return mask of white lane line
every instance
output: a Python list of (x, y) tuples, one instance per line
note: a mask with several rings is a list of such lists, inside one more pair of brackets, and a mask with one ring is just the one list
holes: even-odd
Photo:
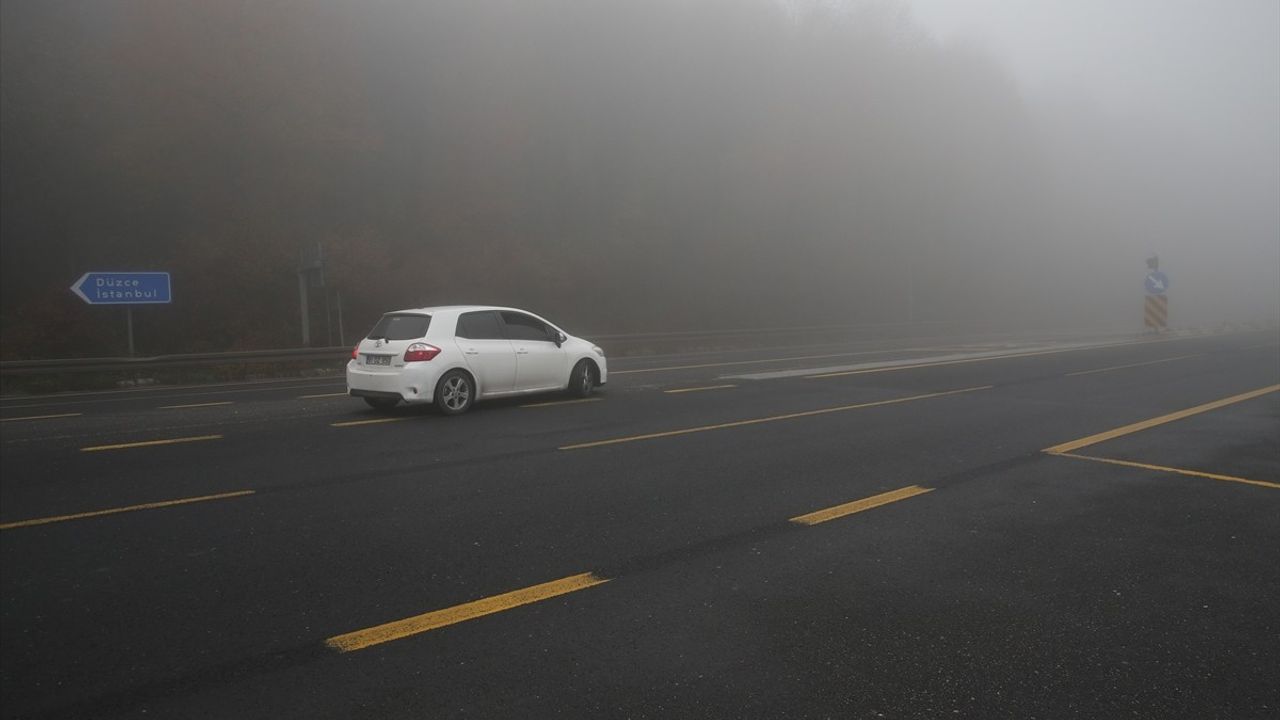
[(177, 405), (161, 406), (156, 409), (184, 409), (210, 407), (231, 405), (234, 401), (223, 401), (219, 402), (215, 402)]
[(1193, 355), (1186, 355), (1143, 362), (1112, 366), (1068, 373), (1064, 376), (1069, 377), (1101, 373), (1110, 371), (1140, 367), (1171, 362), (1179, 360), (1198, 357), (1203, 357), (1202, 353)]
[(905, 348), (897, 349), (865, 351), (817, 355), (782, 357), (692, 364), (632, 369), (610, 370), (609, 376), (644, 373), (663, 372), (681, 370), (777, 363), (794, 361), (875, 355), (880, 355), (904, 352), (930, 352), (931, 348)]
[(719, 376), (723, 380), (768, 380), (798, 377), (817, 378), (849, 374), (876, 372), (991, 360), (1008, 359), (1079, 351), (1084, 350), (1131, 346), (1159, 342), (1170, 342), (1174, 338), (1163, 340), (1146, 340), (1111, 343), (1085, 343), (1043, 346), (1029, 346), (1012, 352), (1006, 350), (970, 353), (960, 353), (839, 366)]
[(519, 405), (522, 408), (535, 408), (568, 405), (597, 402), (603, 399), (595, 396), (595, 398), (588, 398), (543, 402)]
[(664, 390), (664, 394), (678, 394), (725, 389), (736, 388), (737, 386), (733, 384), (722, 384), (718, 385), (699, 387), (694, 387), (674, 389)]
[(329, 424), (331, 427), (340, 428), (397, 422), (411, 419), (415, 416), (396, 416), (392, 417), (387, 417), (359, 420), (335, 422)]
[(0, 422), (27, 421), (74, 417), (82, 416), (82, 413), (65, 413), (61, 414), (57, 414), (17, 417), (5, 418), (0, 418)]

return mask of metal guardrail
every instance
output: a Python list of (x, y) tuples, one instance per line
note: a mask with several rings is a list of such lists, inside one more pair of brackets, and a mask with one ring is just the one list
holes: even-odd
[(953, 324), (946, 321), (916, 321), (912, 322), (878, 323), (847, 325), (827, 325), (793, 326), (770, 328), (748, 328), (713, 330), (680, 331), (622, 334), (612, 335), (588, 333), (583, 337), (595, 341), (624, 340), (669, 339), (713, 337), (800, 334), (909, 327), (941, 326)]
[[(316, 361), (344, 361), (350, 356), (351, 348), (347, 346), (318, 348), (298, 348), (207, 353), (158, 355), (149, 357), (106, 357), (0, 361), (0, 377), (68, 372), (107, 372), (182, 367)], [(585, 334), (586, 338), (602, 344), (624, 343), (687, 342), (699, 339), (720, 340), (736, 337), (841, 334), (855, 331), (882, 330), (891, 328), (940, 326), (947, 323), (929, 321), (851, 325), (799, 326), (775, 328), (750, 328), (703, 331), (686, 331), (622, 334)]]
[(349, 356), (351, 349), (347, 347), (329, 347), (325, 348), (302, 348), (227, 352), (219, 353), (175, 354), (147, 357), (112, 357), (0, 361), (0, 375), (4, 376), (60, 372), (98, 372), (228, 364), (267, 363), (302, 361), (342, 360)]

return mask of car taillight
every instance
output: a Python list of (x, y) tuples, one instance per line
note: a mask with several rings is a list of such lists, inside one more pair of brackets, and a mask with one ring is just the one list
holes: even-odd
[(351, 353), (351, 359), (355, 360), (358, 359), (359, 342), (353, 349)]
[(412, 343), (406, 350), (404, 357), (404, 362), (430, 361), (441, 352), (440, 348), (424, 343)]

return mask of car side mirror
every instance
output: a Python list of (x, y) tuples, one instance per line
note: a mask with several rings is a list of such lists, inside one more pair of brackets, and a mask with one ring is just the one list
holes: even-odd
[(562, 332), (558, 331), (553, 331), (553, 339), (557, 347), (561, 347), (566, 340), (567, 340), (567, 336)]

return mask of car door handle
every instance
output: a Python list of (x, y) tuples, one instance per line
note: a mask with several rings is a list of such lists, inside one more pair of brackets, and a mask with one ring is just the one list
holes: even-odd
[(472, 355), (478, 355), (479, 353), (480, 352), (476, 349), (472, 348), (464, 350), (465, 354)]

